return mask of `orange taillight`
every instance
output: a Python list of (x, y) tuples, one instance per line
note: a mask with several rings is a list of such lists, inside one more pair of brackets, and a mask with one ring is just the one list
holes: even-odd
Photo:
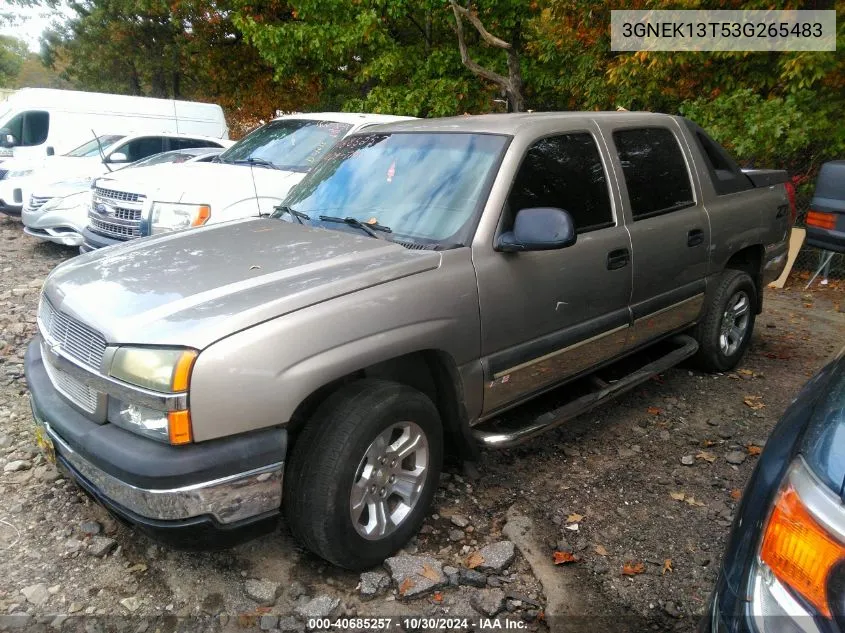
[(830, 617), (831, 613), (827, 598), (827, 578), (830, 571), (845, 555), (845, 546), (833, 538), (811, 515), (801, 501), (794, 489), (790, 487), (780, 493), (766, 528), (760, 555), (761, 560), (769, 567), (777, 578), (799, 593), (825, 616)]
[(190, 443), (192, 440), (192, 434), (190, 414), (189, 410), (180, 410), (178, 411), (172, 411), (168, 413), (168, 426), (170, 443), (176, 445)]
[(837, 217), (835, 214), (810, 210), (806, 218), (806, 225), (826, 229), (834, 229), (836, 225)]

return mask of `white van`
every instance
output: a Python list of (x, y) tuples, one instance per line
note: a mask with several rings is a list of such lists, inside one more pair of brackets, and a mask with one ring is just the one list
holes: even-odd
[(0, 157), (34, 158), (64, 154), (92, 138), (92, 129), (98, 134), (139, 132), (180, 133), (228, 139), (228, 128), (220, 105), (185, 101), (53, 89), (25, 88), (19, 90), (0, 103)]

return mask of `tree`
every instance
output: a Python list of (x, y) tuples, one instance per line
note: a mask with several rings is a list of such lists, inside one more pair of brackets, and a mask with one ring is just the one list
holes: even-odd
[[(520, 59), (514, 45), (495, 36), (487, 31), (478, 16), (469, 9), (459, 6), (455, 0), (450, 0), (450, 4), (454, 14), (456, 23), (456, 31), (462, 63), (472, 72), (483, 79), (490, 81), (498, 85), (507, 96), (510, 111), (517, 112), (523, 110), (524, 101), (522, 94), (522, 88), (523, 82), (520, 67)], [(482, 66), (469, 57), (467, 44), (464, 37), (463, 24), (464, 18), (474, 27), (485, 43), (496, 48), (505, 50), (507, 57), (508, 76), (507, 77)]]
[(12, 37), (0, 35), (0, 87), (9, 87), (13, 85), (21, 70), (21, 68), (29, 53), (26, 44), (22, 41)]

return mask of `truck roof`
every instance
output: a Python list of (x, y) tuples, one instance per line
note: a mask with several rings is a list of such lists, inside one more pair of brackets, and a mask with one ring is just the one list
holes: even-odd
[(615, 121), (628, 120), (634, 122), (653, 121), (673, 118), (669, 115), (648, 112), (613, 111), (581, 111), (577, 112), (532, 112), (501, 114), (470, 115), (433, 119), (413, 119), (409, 121), (390, 123), (380, 126), (377, 131), (386, 132), (461, 132), (515, 135), (547, 126), (554, 123), (594, 119), (598, 120), (611, 119)]
[(414, 120), (414, 117), (391, 115), (368, 113), (328, 112), (312, 112), (310, 113), (292, 113), (277, 117), (273, 120), (296, 119), (323, 120), (355, 125), (368, 124), (384, 124), (403, 121)]

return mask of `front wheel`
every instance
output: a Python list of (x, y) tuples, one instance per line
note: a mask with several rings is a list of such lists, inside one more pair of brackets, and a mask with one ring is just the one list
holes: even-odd
[(345, 385), (329, 397), (306, 425), (295, 444), (285, 477), (285, 515), (293, 535), (310, 550), (332, 563), (348, 569), (359, 570), (377, 565), (399, 549), (419, 530), (438, 484), (443, 454), (443, 431), (437, 409), (427, 396), (407, 386), (382, 380), (367, 379)]
[(701, 322), (696, 329), (696, 335), (700, 348), (695, 360), (702, 369), (713, 372), (723, 372), (734, 368), (740, 361), (750, 342), (756, 317), (757, 291), (753, 280), (747, 273), (737, 270), (727, 270), (722, 276)]

